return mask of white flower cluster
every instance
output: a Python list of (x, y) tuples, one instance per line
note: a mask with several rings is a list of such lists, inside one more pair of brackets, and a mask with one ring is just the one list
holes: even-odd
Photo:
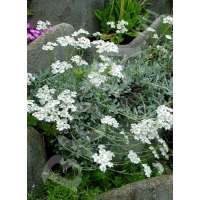
[(111, 63), (111, 59), (108, 57), (103, 55), (99, 55), (99, 57), (101, 60), (102, 61), (107, 63)]
[(42, 46), (42, 50), (47, 51), (49, 50), (50, 51), (54, 50), (55, 47), (59, 45), (56, 43), (51, 42), (47, 42), (46, 44)]
[(155, 138), (159, 137), (158, 135), (157, 126), (156, 122), (152, 119), (148, 119), (146, 120), (142, 120), (140, 123), (136, 124), (131, 124), (131, 128), (130, 132), (134, 134), (134, 138), (137, 140), (141, 141), (143, 143), (151, 144), (151, 140), (155, 139)]
[(86, 49), (91, 47), (90, 41), (89, 39), (85, 37), (81, 37), (76, 40), (74, 37), (68, 36), (62, 36), (64, 37), (60, 37), (56, 39), (57, 43), (63, 47), (71, 46), (78, 49), (83, 48), (81, 49)]
[(76, 37), (82, 34), (89, 35), (89, 32), (81, 28), (82, 29), (78, 29), (80, 30), (74, 32), (72, 35), (74, 37)]
[(109, 28), (115, 29), (116, 25), (115, 27), (115, 22), (113, 21), (109, 21), (108, 20), (107, 25), (111, 27)]
[(116, 26), (117, 30), (116, 29), (116, 33), (125, 33), (129, 30), (125, 27), (128, 26), (128, 22), (123, 20), (122, 20), (118, 21), (118, 22)]
[(107, 151), (105, 150), (105, 146), (103, 145), (99, 145), (98, 147), (99, 151), (98, 154), (96, 153), (92, 155), (92, 157), (95, 163), (99, 164), (100, 165), (99, 167), (102, 172), (105, 172), (107, 169), (107, 167), (111, 168), (113, 167), (113, 163), (111, 162), (113, 157), (115, 156), (113, 152), (109, 151)]
[(172, 128), (173, 122), (173, 118), (172, 109), (165, 106), (166, 105), (162, 105), (158, 107), (156, 111), (157, 112), (157, 116), (156, 120), (152, 119), (150, 119), (142, 120), (140, 123), (136, 124), (131, 124), (131, 127), (130, 132), (134, 134), (134, 138), (137, 140), (141, 141), (143, 143), (151, 144), (151, 140), (155, 139), (159, 139), (158, 129), (163, 128), (166, 130), (168, 130)]
[(92, 34), (94, 37), (98, 37), (102, 35), (100, 32), (96, 32)]
[(165, 141), (161, 138), (159, 138), (158, 141), (160, 143), (159, 148), (160, 151), (162, 156), (166, 158), (164, 159), (167, 159), (168, 161), (169, 157), (167, 153), (169, 152), (169, 149)]
[(74, 98), (76, 97), (76, 92), (72, 92), (69, 90), (65, 90), (61, 93), (58, 95), (56, 99), (54, 99), (55, 89), (51, 89), (46, 85), (43, 86), (43, 87), (39, 89), (36, 95), (39, 101), (40, 105), (37, 105), (34, 100), (29, 100), (28, 103), (28, 112), (30, 113), (39, 120), (42, 121), (51, 122), (55, 122), (56, 124), (57, 129), (60, 131), (66, 130), (70, 128), (69, 121), (73, 120), (73, 118), (70, 113), (75, 112), (77, 108), (74, 104), (75, 102)]
[(76, 42), (76, 46), (74, 47), (79, 48), (86, 49), (91, 47), (90, 40), (87, 38), (85, 37), (81, 37), (77, 39), (79, 40)]
[(37, 23), (36, 29), (39, 30), (45, 30), (49, 28), (47, 27), (51, 25), (51, 24), (49, 21), (45, 21), (39, 20)]
[(116, 45), (112, 42), (108, 42), (108, 41), (106, 42), (102, 40), (96, 40), (92, 42), (91, 42), (96, 48), (97, 49), (97, 53), (101, 54), (104, 53), (118, 53), (119, 51), (119, 49), (117, 45)]
[(35, 79), (35, 78), (31, 73), (27, 73), (27, 85), (30, 86), (31, 84)]
[(102, 75), (99, 73), (95, 72), (91, 72), (88, 76), (88, 78), (91, 83), (92, 84), (96, 87), (98, 87), (107, 80), (107, 77), (103, 75)]
[(58, 37), (56, 40), (59, 45), (63, 47), (71, 46), (75, 46), (76, 45), (76, 41), (74, 37), (68, 36), (61, 36), (63, 37)]
[(163, 128), (167, 130), (170, 130), (172, 128), (173, 124), (173, 110), (164, 105), (162, 105), (158, 107), (156, 111), (157, 113), (157, 121), (159, 128)]
[(114, 63), (111, 65), (110, 75), (111, 74), (113, 76), (115, 76), (121, 79), (125, 77), (124, 76), (122, 73), (123, 67), (122, 65), (118, 65)]
[(115, 26), (115, 22), (113, 21), (111, 21), (107, 22), (107, 24), (110, 28), (115, 29), (116, 29), (116, 33), (125, 33), (129, 30), (125, 27), (128, 25), (128, 22), (124, 20), (120, 20), (120, 22), (119, 20)]
[(137, 154), (134, 152), (132, 151), (134, 150), (130, 150), (128, 154), (128, 157), (132, 163), (137, 164), (139, 164), (141, 161)]
[(150, 177), (151, 175), (152, 171), (150, 167), (151, 166), (149, 166), (146, 164), (142, 164), (143, 168), (144, 168), (144, 172), (146, 177)]
[(87, 65), (89, 64), (78, 55), (76, 55), (72, 57), (71, 60), (72, 62), (79, 66), (86, 65)]
[(153, 162), (153, 167), (155, 167), (158, 171), (158, 172), (160, 175), (163, 174), (164, 170), (164, 168), (162, 164), (158, 162), (154, 163)]
[[(134, 134), (134, 138), (137, 140), (141, 141), (142, 143), (151, 144), (151, 140), (157, 140), (159, 144), (159, 150), (162, 156), (166, 158), (164, 159), (169, 159), (168, 153), (169, 151), (169, 149), (165, 141), (159, 136), (158, 131), (159, 129), (164, 128), (165, 130), (169, 130), (172, 128), (173, 124), (173, 113), (172, 115), (173, 110), (172, 109), (165, 106), (166, 105), (162, 105), (158, 107), (156, 111), (157, 113), (157, 117), (155, 120), (153, 119), (142, 120), (140, 123), (136, 124), (131, 124), (131, 127), (130, 132)], [(149, 148), (154, 156), (155, 158), (159, 159), (159, 155), (158, 153), (153, 146), (150, 146)]]
[(163, 18), (163, 24), (168, 24), (172, 25), (173, 23), (173, 18), (171, 16), (167, 16)]
[(118, 128), (119, 126), (119, 124), (116, 119), (111, 116), (105, 116), (105, 117), (101, 119), (101, 123), (104, 124), (106, 124), (115, 127), (113, 128)]
[(71, 68), (73, 68), (73, 66), (69, 63), (65, 61), (63, 61), (57, 60), (57, 61), (51, 64), (52, 71), (50, 71), (54, 74), (56, 74), (60, 73), (60, 74), (65, 72), (67, 70)]
[(157, 33), (154, 33), (152, 37), (154, 39), (158, 39), (159, 37)]

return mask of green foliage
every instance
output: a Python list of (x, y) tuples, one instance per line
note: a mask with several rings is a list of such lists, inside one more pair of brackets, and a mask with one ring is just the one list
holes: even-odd
[[(144, 3), (146, 3), (145, 1), (137, 0), (112, 0), (112, 2), (107, 4), (104, 9), (100, 10), (97, 10), (95, 14), (100, 24), (100, 29), (102, 33), (103, 33), (101, 37), (103, 40), (107, 40), (111, 41), (115, 43), (121, 43), (126, 42), (125, 40), (133, 38), (137, 36), (139, 31), (140, 32), (144, 30), (144, 26), (147, 22), (148, 14), (144, 7)], [(108, 21), (113, 21), (117, 23), (120, 20), (124, 20), (128, 22), (128, 32), (124, 34), (118, 34), (113, 31), (107, 24)]]

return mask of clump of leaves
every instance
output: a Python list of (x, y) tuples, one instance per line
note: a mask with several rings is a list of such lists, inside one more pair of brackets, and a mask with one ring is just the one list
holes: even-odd
[[(146, 2), (147, 1), (141, 0), (112, 0), (112, 2), (107, 4), (105, 8), (101, 10), (97, 10), (95, 14), (100, 24), (100, 29), (103, 34), (102, 33), (101, 39), (111, 41), (117, 43), (125, 43), (131, 40), (138, 35), (138, 32), (140, 32), (144, 30), (144, 25), (147, 23), (148, 13), (144, 6)], [(121, 20), (124, 20), (128, 22), (127, 29), (129, 31), (123, 34), (121, 33), (116, 33), (113, 29), (108, 26), (107, 23), (108, 21), (112, 21), (116, 23)]]

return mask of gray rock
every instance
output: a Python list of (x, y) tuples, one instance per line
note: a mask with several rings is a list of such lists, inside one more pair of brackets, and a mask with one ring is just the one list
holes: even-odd
[(150, 1), (150, 5), (148, 7), (149, 10), (153, 12), (153, 13), (158, 15), (163, 14), (172, 14), (173, 8), (173, 0), (155, 0), (151, 2)]
[(31, 4), (31, 8), (33, 15), (32, 19), (33, 21), (42, 20), (49, 20), (52, 24), (56, 24), (65, 22), (71, 24), (75, 27), (75, 29), (83, 28), (91, 32), (95, 32), (99, 29), (97, 21), (94, 13), (96, 9), (100, 9), (104, 7), (105, 3), (109, 0), (32, 0)]
[[(144, 30), (146, 31), (143, 32), (133, 40), (133, 41), (126, 45), (119, 45), (119, 52), (120, 56), (125, 56), (132, 57), (139, 54), (142, 49), (142, 48), (147, 42), (147, 41), (152, 33), (148, 31)], [(156, 30), (158, 28), (162, 18), (162, 16), (160, 16), (154, 20), (150, 27)]]
[(67, 49), (59, 47), (57, 47), (52, 51), (46, 51), (42, 50), (42, 46), (48, 42), (55, 42), (57, 37), (68, 35), (69, 35), (74, 32), (74, 28), (69, 24), (61, 23), (53, 27), (37, 39), (28, 45), (27, 60), (28, 68), (28, 72), (33, 73), (37, 73), (47, 68), (49, 68), (51, 63), (58, 59), (65, 59), (67, 54), (71, 51), (70, 50), (69, 48)]
[(30, 191), (33, 186), (38, 184), (41, 183), (42, 179), (41, 175), (46, 162), (46, 156), (44, 143), (43, 139), (39, 133), (33, 128), (28, 128), (27, 137), (27, 175), (28, 191)]
[(126, 185), (122, 187), (103, 194), (98, 197), (97, 200), (148, 200), (172, 200), (173, 198), (173, 180), (172, 176), (166, 176), (163, 176), (152, 178)]

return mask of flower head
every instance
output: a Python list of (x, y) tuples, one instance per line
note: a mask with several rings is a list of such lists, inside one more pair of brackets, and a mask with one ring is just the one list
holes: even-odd
[(39, 20), (37, 23), (36, 29), (39, 30), (45, 30), (49, 28), (47, 27), (51, 25), (51, 24), (49, 21), (45, 21)]
[(101, 121), (102, 124), (106, 124), (115, 127), (113, 128), (118, 128), (119, 126), (119, 124), (116, 119), (110, 116), (106, 116), (102, 118)]
[(149, 166), (146, 164), (142, 164), (143, 168), (144, 168), (144, 172), (146, 177), (150, 177), (151, 175), (152, 171), (150, 167), (151, 166)]
[(130, 150), (128, 156), (128, 157), (132, 163), (137, 164), (141, 162), (140, 158), (138, 156), (135, 152), (132, 151), (134, 150)]
[(71, 68), (73, 68), (73, 66), (69, 63), (65, 61), (63, 61), (57, 60), (57, 61), (51, 64), (52, 72), (53, 74), (57, 74), (60, 73), (60, 74), (65, 72), (67, 70)]
[(91, 72), (88, 76), (90, 82), (96, 87), (98, 87), (107, 80), (106, 76), (102, 75), (99, 73), (95, 72)]
[(102, 172), (105, 172), (107, 169), (108, 166), (110, 168), (113, 167), (113, 163), (111, 162), (113, 157), (115, 156), (113, 152), (109, 151), (107, 151), (106, 152), (105, 147), (104, 145), (100, 145), (98, 146), (99, 152), (92, 155), (92, 157), (95, 163), (99, 164), (100, 165), (99, 167)]

